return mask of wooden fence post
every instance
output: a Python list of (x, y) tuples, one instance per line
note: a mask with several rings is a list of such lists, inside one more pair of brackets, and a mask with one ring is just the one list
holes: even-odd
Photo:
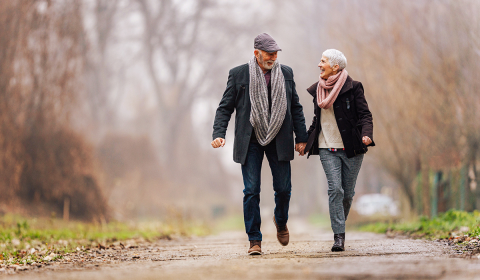
[(439, 172), (435, 172), (432, 189), (431, 196), (431, 216), (432, 218), (437, 216), (438, 212), (438, 186), (440, 182), (442, 175), (441, 171), (437, 171)]
[(63, 220), (67, 222), (69, 221), (69, 208), (70, 200), (67, 196), (64, 200), (63, 216)]
[(464, 211), (465, 210), (465, 206), (466, 182), (467, 170), (466, 166), (463, 166), (460, 173), (460, 210)]

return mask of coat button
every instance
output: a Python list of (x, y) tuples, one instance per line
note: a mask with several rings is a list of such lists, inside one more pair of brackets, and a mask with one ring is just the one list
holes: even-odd
[(347, 130), (342, 130), (342, 132), (345, 132)]
[(340, 118), (337, 120), (342, 120), (342, 118)]

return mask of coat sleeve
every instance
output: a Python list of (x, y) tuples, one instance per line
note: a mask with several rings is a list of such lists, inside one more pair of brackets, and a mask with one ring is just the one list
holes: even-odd
[(293, 123), (294, 130), (296, 138), (295, 139), (295, 143), (306, 143), (308, 140), (308, 135), (306, 130), (305, 119), (303, 111), (303, 108), (299, 101), (299, 97), (296, 91), (295, 82), (293, 82), (292, 89), (292, 95), (291, 108)]
[(216, 112), (213, 128), (213, 132), (212, 136), (213, 140), (217, 138), (221, 138), (225, 139), (226, 132), (230, 118), (235, 108), (235, 102), (237, 94), (235, 85), (234, 76), (231, 69), (228, 78), (227, 86), (217, 109)]
[(373, 141), (373, 120), (372, 115), (370, 111), (364, 94), (364, 90), (363, 85), (359, 82), (356, 87), (355, 92), (355, 97), (356, 111), (358, 123), (362, 128), (362, 136), (368, 136), (373, 142), (368, 146), (375, 146), (375, 143)]
[(313, 116), (312, 122), (309, 128), (307, 133), (308, 135), (309, 137), (311, 133), (315, 130), (316, 126), (317, 119), (316, 108), (315, 99), (314, 102), (314, 118)]

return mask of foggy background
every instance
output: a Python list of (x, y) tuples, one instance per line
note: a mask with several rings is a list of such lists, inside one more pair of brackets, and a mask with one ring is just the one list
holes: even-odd
[[(480, 125), (480, 0), (397, 1), (377, 0), (305, 0), (299, 1), (259, 0), (181, 0), (18, 0), (0, 2), (0, 189), (0, 211), (37, 215), (61, 215), (68, 211), (71, 218), (101, 221), (116, 219), (163, 218), (174, 212), (190, 219), (210, 220), (229, 215), (242, 215), (243, 184), (240, 166), (232, 161), (234, 120), (230, 122), (225, 147), (216, 150), (210, 146), (214, 114), (225, 89), (229, 69), (248, 62), (253, 54), (253, 39), (263, 31), (271, 35), (282, 49), (277, 61), (293, 68), (298, 95), (303, 106), (308, 129), (313, 117), (312, 97), (304, 90), (319, 79), (318, 64), (324, 50), (334, 48), (343, 52), (348, 60), (347, 70), (352, 78), (363, 83), (366, 97), (373, 115), (375, 146), (366, 155), (356, 187), (356, 199), (363, 194), (382, 193), (396, 200), (404, 215), (434, 215), (452, 208), (468, 210), (480, 209), (479, 163)], [(293, 184), (290, 214), (303, 217), (328, 212), (326, 179), (318, 155), (308, 158), (296, 156), (292, 164)], [(268, 162), (264, 160), (261, 200), (262, 214), (269, 218), (273, 212), (273, 193)]]

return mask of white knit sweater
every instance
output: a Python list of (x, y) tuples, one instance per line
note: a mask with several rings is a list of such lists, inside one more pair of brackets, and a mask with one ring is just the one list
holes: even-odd
[(319, 148), (338, 148), (336, 149), (344, 148), (343, 142), (340, 133), (336, 120), (333, 107), (332, 105), (329, 109), (321, 109), (321, 115), (320, 119), (321, 127), (321, 132), (319, 138)]

